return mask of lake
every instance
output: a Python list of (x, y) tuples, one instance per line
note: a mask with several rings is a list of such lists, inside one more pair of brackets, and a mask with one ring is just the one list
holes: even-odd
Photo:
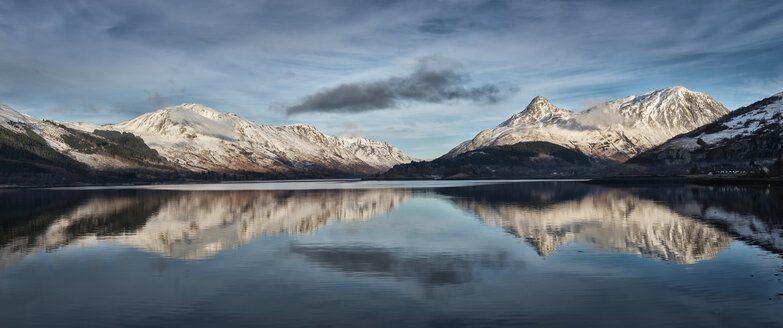
[(672, 186), (598, 186), (576, 181), (520, 181), (423, 181), (415, 182), (315, 181), (0, 191), (0, 327), (71, 327), (142, 326), (245, 327), (356, 326), (369, 327), (552, 326), (663, 327), (727, 326), (783, 327), (783, 190), (775, 188)]

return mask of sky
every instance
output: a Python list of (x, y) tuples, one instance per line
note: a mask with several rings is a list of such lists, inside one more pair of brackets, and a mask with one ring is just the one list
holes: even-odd
[(442, 155), (457, 144), (521, 111), (536, 96), (544, 96), (561, 109), (582, 110), (604, 101), (677, 85), (708, 93), (731, 110), (783, 91), (783, 1), (461, 1), (375, 1), (367, 0), (323, 1), (136, 1), (88, 0), (24, 1), (0, 0), (0, 103), (40, 118), (113, 124), (167, 106), (197, 102), (225, 112), (235, 113), (262, 124), (307, 123), (330, 135), (355, 135), (386, 141), (414, 157), (426, 159)]

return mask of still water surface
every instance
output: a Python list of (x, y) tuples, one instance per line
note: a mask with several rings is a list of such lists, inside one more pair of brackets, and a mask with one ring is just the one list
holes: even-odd
[(691, 187), (604, 187), (569, 181), (373, 182), (303, 182), (84, 189), (0, 191), (0, 327), (203, 326), (381, 326), (574, 326), (659, 327), (726, 326), (781, 327), (783, 318), (783, 190)]

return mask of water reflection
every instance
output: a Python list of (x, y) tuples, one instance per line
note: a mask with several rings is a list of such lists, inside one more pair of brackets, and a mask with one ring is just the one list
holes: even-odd
[(589, 242), (601, 248), (612, 249), (623, 253), (638, 254), (683, 264), (694, 263), (701, 260), (712, 259), (733, 241), (731, 235), (702, 221), (678, 213), (661, 203), (641, 198), (627, 190), (595, 188), (584, 186), (569, 186), (568, 192), (562, 192), (557, 185), (552, 184), (536, 185), (531, 190), (542, 191), (531, 195), (529, 190), (523, 190), (511, 185), (495, 188), (497, 198), (471, 196), (486, 194), (483, 187), (457, 189), (450, 192), (456, 204), (475, 213), (484, 222), (502, 227), (519, 238), (524, 238), (543, 256), (550, 256), (562, 245), (580, 241)]
[(665, 203), (674, 211), (686, 216), (700, 219), (730, 233), (738, 239), (748, 243), (760, 246), (774, 253), (783, 254), (783, 191), (778, 188), (703, 187), (691, 188), (636, 188), (634, 192), (646, 198)]
[[(10, 221), (11, 227), (4, 227), (2, 245), (0, 249), (0, 267), (7, 267), (28, 254), (52, 250), (67, 245), (90, 245), (100, 241), (117, 242), (167, 256), (188, 259), (203, 259), (225, 249), (236, 248), (263, 235), (288, 234), (302, 235), (312, 233), (325, 224), (334, 221), (360, 221), (388, 212), (406, 200), (411, 193), (405, 190), (375, 190), (303, 191), (262, 191), (183, 192), (119, 191), (107, 194), (103, 192), (88, 199), (70, 199), (78, 204), (71, 209), (67, 203), (58, 211), (30, 215), (36, 218), (25, 222)], [(6, 194), (8, 203), (18, 203), (31, 196), (23, 192), (19, 195)], [(48, 196), (61, 195), (53, 192)]]
[(578, 183), (524, 183), (428, 188), (221, 191), (132, 190), (0, 191), (0, 327), (106, 326), (263, 326), (286, 327), (321, 326), (579, 326), (587, 322), (601, 327), (781, 326), (781, 216), (783, 205), (780, 190), (685, 187), (649, 187), (611, 188)]
[[(534, 183), (483, 185), (422, 190), (402, 189), (327, 190), (185, 191), (138, 190), (64, 191), (16, 191), (0, 193), (0, 268), (5, 268), (32, 254), (50, 251), (66, 246), (85, 246), (103, 242), (120, 243), (165, 256), (186, 259), (205, 259), (222, 250), (237, 248), (259, 237), (279, 234), (302, 235), (311, 234), (329, 222), (365, 221), (393, 210), (412, 197), (446, 198), (459, 207), (476, 215), (483, 222), (500, 227), (525, 240), (542, 256), (551, 256), (564, 245), (576, 242), (586, 242), (600, 248), (685, 264), (711, 259), (737, 239), (780, 253), (783, 248), (782, 226), (783, 198), (778, 190), (741, 190), (726, 188), (677, 187), (665, 188), (610, 188), (577, 183), (540, 182)], [(475, 262), (457, 258), (410, 259), (391, 249), (368, 247), (352, 248), (297, 245), (290, 250), (326, 266), (346, 272), (407, 276), (412, 272), (424, 272), (435, 281), (460, 280), (461, 263)], [(490, 266), (502, 265), (502, 261), (482, 261)]]
[(316, 263), (325, 268), (351, 274), (378, 276), (388, 276), (400, 279), (411, 278), (428, 287), (452, 284), (460, 284), (472, 281), (474, 277), (474, 273), (480, 269), (502, 269), (509, 265), (508, 254), (501, 252), (474, 254), (453, 254), (443, 253), (423, 254), (419, 253), (408, 254), (403, 250), (378, 247), (370, 245), (343, 247), (330, 247), (299, 245), (292, 245), (290, 249), (292, 253), (303, 255), (309, 260)]

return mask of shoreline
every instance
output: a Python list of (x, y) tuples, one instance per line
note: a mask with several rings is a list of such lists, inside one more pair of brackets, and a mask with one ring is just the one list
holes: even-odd
[(579, 182), (596, 185), (617, 186), (650, 185), (692, 185), (715, 186), (751, 186), (762, 187), (783, 186), (783, 177), (741, 177), (719, 176), (617, 176), (597, 177), (593, 176), (579, 177), (555, 177), (499, 177), (477, 178), (433, 179), (388, 179), (348, 177), (342, 178), (321, 178), (283, 179), (257, 180), (189, 180), (159, 181), (144, 181), (93, 183), (83, 183), (40, 185), (0, 185), (0, 191), (35, 189), (88, 188), (113, 187), (127, 187), (177, 185), (237, 184), (268, 183), (308, 182), (343, 181), (386, 181), (390, 182), (397, 181), (474, 181), (517, 180)]

